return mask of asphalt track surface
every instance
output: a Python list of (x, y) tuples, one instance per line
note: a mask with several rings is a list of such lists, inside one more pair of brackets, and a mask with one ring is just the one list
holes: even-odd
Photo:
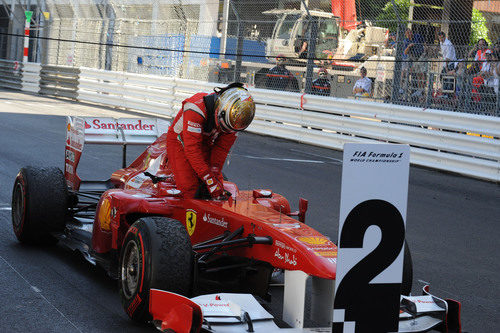
[[(23, 166), (30, 165), (63, 167), (65, 119), (62, 115), (95, 115), (120, 117), (119, 113), (106, 108), (41, 97), (0, 89), (0, 332), (153, 332), (154, 328), (135, 325), (129, 321), (120, 304), (116, 282), (107, 277), (101, 269), (92, 266), (79, 256), (59, 247), (40, 248), (20, 245), (12, 232), (10, 213), (11, 190), (16, 173)], [(481, 333), (500, 332), (500, 259), (500, 187), (496, 184), (411, 166), (406, 237), (412, 252), (414, 267), (414, 292), (418, 293), (422, 281), (431, 282), (431, 291), (442, 297), (458, 299), (462, 302), (463, 330)], [(342, 153), (278, 139), (243, 133), (237, 142), (225, 168), (225, 174), (241, 188), (270, 188), (288, 198), (295, 210), (300, 196), (309, 199), (307, 223), (336, 241), (338, 225)], [(78, 171), (83, 179), (106, 179), (113, 170), (120, 168), (121, 152), (119, 147), (87, 145)], [(130, 161), (142, 151), (142, 147), (131, 147), (128, 157)]]

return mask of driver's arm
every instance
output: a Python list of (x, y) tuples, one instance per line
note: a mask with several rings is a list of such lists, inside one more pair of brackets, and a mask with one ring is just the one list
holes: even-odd
[(210, 172), (210, 167), (204, 157), (206, 156), (203, 150), (203, 125), (205, 122), (205, 118), (196, 111), (188, 109), (183, 112), (183, 140), (185, 156), (200, 179)]
[(210, 163), (211, 167), (217, 168), (221, 170), (229, 152), (237, 137), (237, 133), (222, 133), (215, 141), (211, 151), (210, 159)]

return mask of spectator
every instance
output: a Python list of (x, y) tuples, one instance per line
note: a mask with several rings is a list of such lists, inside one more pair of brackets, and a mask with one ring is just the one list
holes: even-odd
[(331, 85), (329, 80), (328, 77), (328, 73), (326, 69), (325, 68), (321, 68), (318, 72), (319, 77), (312, 82), (312, 94), (324, 96), (330, 96), (331, 89)]
[(411, 61), (418, 59), (424, 51), (424, 41), (422, 36), (417, 33), (413, 33), (412, 29), (407, 29), (405, 33), (404, 48), (404, 55)]
[(490, 49), (485, 52), (486, 61), (483, 65), (480, 75), (485, 80), (485, 84), (487, 88), (489, 94), (498, 93), (499, 77), (500, 69), (500, 65), (496, 56)]
[(498, 58), (496, 58), (491, 50), (486, 50), (484, 53), (486, 60), (482, 65), (481, 70), (476, 78), (474, 76), (473, 83), (473, 100), (477, 102), (484, 102), (489, 103), (495, 100), (495, 93), (498, 93), (498, 79), (499, 71)]
[(455, 91), (457, 96), (462, 96), (462, 94), (464, 86), (464, 77), (466, 70), (466, 64), (465, 59), (461, 59), (457, 61), (458, 62), (448, 64), (448, 68), (446, 74), (447, 75), (454, 76), (456, 81), (455, 87)]
[(445, 33), (441, 31), (441, 32), (438, 33), (438, 38), (440, 42), (441, 54), (444, 61), (443, 64), (443, 72), (446, 72), (448, 68), (448, 64), (451, 62), (455, 62), (457, 60), (456, 57), (456, 53), (455, 48), (451, 41), (447, 38)]
[[(417, 33), (413, 33), (412, 29), (407, 29), (405, 33), (405, 39), (403, 43), (403, 57), (402, 55), (403, 62), (401, 70), (401, 85), (403, 86), (407, 83), (405, 79), (407, 78), (414, 61), (420, 58), (420, 57), (424, 51), (424, 41), (422, 36)], [(400, 93), (404, 93), (404, 89), (400, 89)]]
[(496, 95), (497, 97), (499, 93), (500, 83), (500, 53), (493, 52), (492, 54), (491, 69), (491, 75), (488, 82), (488, 85), (494, 89)]
[[(426, 73), (428, 73), (429, 61), (433, 56), (435, 50), (435, 46), (430, 45), (423, 46), (423, 51), (419, 58), (414, 62), (410, 72), (414, 75), (413, 79), (414, 79), (413, 83), (416, 83), (416, 90), (412, 93), (412, 97), (418, 97), (423, 96), (425, 86), (426, 82)], [(415, 88), (415, 84), (412, 84), (412, 88)]]
[(285, 66), (286, 58), (285, 56), (280, 54), (276, 58), (276, 66), (270, 69), (266, 75), (266, 83), (265, 85), (267, 89), (279, 90), (284, 91), (298, 91), (298, 83), (296, 78), (292, 74)]
[(500, 58), (500, 37), (493, 47), (493, 52), (497, 59)]
[(371, 95), (372, 85), (372, 81), (370, 78), (366, 77), (367, 73), (367, 71), (365, 67), (361, 67), (360, 70), (361, 78), (357, 80), (353, 88), (353, 93), (355, 96), (359, 96), (368, 97)]
[(389, 37), (385, 43), (385, 47), (389, 49), (393, 49), (396, 47), (397, 43), (397, 37), (396, 33), (393, 32), (389, 34)]
[(484, 39), (479, 39), (475, 47), (469, 52), (468, 56), (469, 60), (470, 58), (474, 58), (474, 63), (468, 71), (470, 74), (474, 74), (479, 72), (482, 71), (482, 67), (484, 63), (486, 60), (486, 56), (485, 54), (488, 49), (488, 44), (486, 40)]
[(479, 76), (486, 80), (487, 79), (491, 76), (493, 75), (493, 71), (495, 67), (495, 64), (493, 60), (493, 52), (489, 49), (485, 51), (485, 61), (482, 65), (480, 73), (479, 71)]
[(310, 24), (309, 22), (305, 22), (300, 35), (298, 35), (298, 46), (297, 44), (295, 45), (299, 47), (296, 50), (300, 59), (306, 59), (308, 55), (308, 40), (309, 28)]
[(300, 47), (298, 54), (299, 52), (299, 58), (301, 59), (305, 59), (307, 58), (308, 50), (308, 43), (306, 39), (302, 39), (301, 42), (301, 49)]

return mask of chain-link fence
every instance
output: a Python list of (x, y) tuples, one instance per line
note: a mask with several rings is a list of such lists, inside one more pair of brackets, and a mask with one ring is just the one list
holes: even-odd
[[(346, 98), (354, 98), (499, 116), (500, 0), (264, 0), (258, 1), (236, 0), (160, 0), (148, 2), (138, 0), (97, 2), (48, 0), (30, 8), (35, 11), (31, 36), (44, 38), (32, 43), (37, 52), (31, 51), (31, 59), (58, 65), (81, 66), (111, 70), (179, 77), (224, 83), (238, 80), (260, 88), (286, 90)], [(22, 45), (20, 37), (11, 36), (11, 45)], [(14, 35), (19, 32), (12, 23), (9, 32)], [(20, 54), (10, 51), (11, 58)], [(3, 10), (10, 14), (8, 7)]]

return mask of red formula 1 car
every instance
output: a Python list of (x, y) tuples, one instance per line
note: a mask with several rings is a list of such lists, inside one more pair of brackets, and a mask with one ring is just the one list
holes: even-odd
[[(268, 189), (241, 190), (233, 183), (225, 181), (224, 188), (230, 195), (227, 200), (211, 200), (201, 188), (197, 199), (184, 199), (176, 186), (166, 162), (166, 135), (157, 136), (169, 125), (161, 121), (148, 119), (68, 118), (64, 173), (56, 168), (25, 167), (20, 170), (14, 184), (12, 203), (12, 218), (14, 231), (20, 242), (39, 243), (59, 243), (73, 250), (79, 250), (90, 263), (102, 265), (112, 277), (119, 280), (121, 298), (124, 309), (131, 319), (142, 322), (152, 320), (151, 308), (158, 312), (158, 304), (151, 304), (150, 290), (161, 290), (191, 297), (211, 292), (246, 293), (266, 298), (272, 274), (279, 269), (285, 273), (283, 320), (294, 327), (303, 327), (306, 280), (312, 278), (312, 307), (313, 319), (318, 322), (331, 321), (337, 250), (337, 246), (326, 237), (304, 223), (308, 201), (300, 199), (298, 212), (291, 212), (290, 205), (286, 198)], [(79, 178), (76, 171), (85, 143), (122, 144), (125, 153), (127, 144), (142, 144), (154, 141), (131, 165), (115, 171), (107, 181), (86, 181)], [(405, 265), (403, 281), (403, 294), (408, 294), (411, 288), (412, 275), (410, 253), (405, 250)], [(163, 315), (169, 313), (169, 309), (159, 312)]]

